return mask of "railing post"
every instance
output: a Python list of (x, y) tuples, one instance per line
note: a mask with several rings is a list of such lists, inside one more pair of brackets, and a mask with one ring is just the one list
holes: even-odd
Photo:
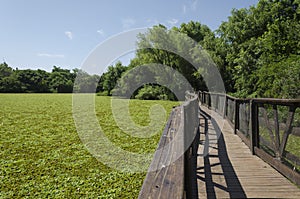
[(211, 94), (210, 93), (206, 93), (208, 94), (208, 107), (211, 108), (211, 103), (212, 99), (211, 98)]
[(219, 108), (219, 94), (216, 94), (216, 100), (215, 111), (218, 112)]
[(225, 104), (224, 109), (223, 118), (225, 119), (227, 114), (228, 100), (227, 94), (225, 94)]
[(198, 193), (196, 185), (197, 185), (197, 179), (196, 177), (197, 167), (196, 163), (197, 159), (198, 141), (200, 135), (198, 130), (199, 126), (198, 109), (198, 100), (192, 98), (188, 100), (188, 104), (187, 105), (183, 105), (184, 127), (184, 147), (186, 151), (185, 150), (184, 159), (184, 183), (186, 194), (186, 198), (195, 198), (196, 193)]
[(252, 154), (255, 155), (255, 147), (259, 147), (259, 131), (258, 124), (259, 126), (258, 119), (258, 104), (252, 100), (250, 102), (250, 111), (251, 131), (250, 135), (251, 149)]
[(200, 97), (199, 95), (199, 98), (202, 105), (204, 103), (203, 98), (203, 92), (201, 90), (199, 93)]
[(234, 127), (234, 134), (235, 134), (237, 133), (237, 129), (239, 129), (239, 103), (238, 99), (236, 99), (234, 100), (235, 104), (235, 117), (234, 122), (235, 120)]
[(202, 104), (202, 91), (199, 91), (198, 93), (199, 97), (198, 95), (199, 99), (199, 100)]
[(225, 94), (225, 101), (224, 99), (225, 103), (223, 111), (223, 118), (225, 119), (226, 118), (227, 110), (228, 101), (227, 94)]

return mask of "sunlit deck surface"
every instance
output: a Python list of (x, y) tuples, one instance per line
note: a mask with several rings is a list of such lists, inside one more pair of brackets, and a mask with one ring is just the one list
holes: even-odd
[(238, 136), (234, 134), (232, 128), (227, 121), (213, 111), (204, 106), (201, 106), (200, 123), (200, 144), (198, 152), (197, 165), (197, 176), (198, 198), (300, 198), (300, 189), (273, 168), (258, 157), (251, 154), (251, 152)]

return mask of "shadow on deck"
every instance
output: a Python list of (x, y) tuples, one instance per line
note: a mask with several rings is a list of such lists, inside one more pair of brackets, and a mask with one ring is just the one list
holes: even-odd
[[(205, 138), (204, 140), (200, 140), (200, 144), (199, 151), (204, 151), (200, 154), (198, 154), (198, 158), (202, 159), (204, 166), (198, 167), (197, 170), (197, 179), (205, 183), (206, 197), (209, 198), (217, 198), (216, 190), (222, 190), (229, 194), (225, 197), (236, 198), (246, 198), (246, 195), (240, 182), (234, 169), (228, 156), (225, 142), (223, 134), (215, 120), (212, 118), (205, 112), (201, 110), (201, 116), (200, 120), (204, 120), (199, 123), (201, 124), (200, 128), (201, 138)], [(212, 169), (212, 168), (220, 167), (222, 169)], [(213, 172), (212, 170), (221, 171), (219, 172)], [(203, 187), (198, 187), (198, 189), (203, 189)]]

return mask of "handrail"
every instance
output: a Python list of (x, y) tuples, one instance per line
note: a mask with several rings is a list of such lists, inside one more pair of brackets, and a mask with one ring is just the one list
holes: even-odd
[(184, 176), (185, 192), (186, 198), (194, 198), (198, 195), (197, 182), (197, 167), (196, 169), (197, 161), (197, 155), (199, 144), (200, 137), (199, 126), (199, 119), (198, 112), (199, 114), (198, 94), (186, 92), (187, 100), (183, 105), (184, 131), (184, 146), (185, 150), (184, 157), (185, 161), (184, 162)]
[(196, 182), (196, 173), (195, 162), (197, 158), (198, 143), (200, 134), (198, 130), (199, 126), (198, 109), (199, 111), (198, 98), (197, 94), (186, 93), (187, 100), (180, 107), (176, 107), (172, 112), (159, 142), (158, 149), (155, 153), (151, 164), (139, 194), (139, 198), (192, 198), (197, 191)]
[[(234, 133), (239, 135), (244, 142), (248, 145), (253, 154), (258, 156), (267, 162), (292, 181), (298, 185), (300, 185), (300, 159), (299, 154), (293, 154), (292, 151), (288, 151), (287, 144), (290, 137), (300, 140), (299, 131), (300, 127), (293, 126), (293, 122), (296, 114), (297, 114), (296, 109), (300, 107), (300, 99), (281, 99), (259, 98), (242, 99), (233, 97), (223, 93), (217, 93), (203, 92), (199, 91), (199, 97), (200, 103), (216, 111), (225, 118), (234, 129)], [(284, 123), (280, 117), (283, 117), (286, 116)], [(280, 116), (279, 109), (284, 111)], [(300, 118), (299, 112), (298, 117)]]

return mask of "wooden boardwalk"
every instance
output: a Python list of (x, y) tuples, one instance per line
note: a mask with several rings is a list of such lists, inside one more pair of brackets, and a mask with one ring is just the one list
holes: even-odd
[(250, 150), (241, 140), (238, 136), (233, 133), (233, 130), (226, 120), (211, 110), (201, 105), (200, 128), (200, 143), (198, 151), (197, 166), (197, 174), (198, 198), (300, 198), (300, 189), (265, 162), (256, 156), (252, 155)]

